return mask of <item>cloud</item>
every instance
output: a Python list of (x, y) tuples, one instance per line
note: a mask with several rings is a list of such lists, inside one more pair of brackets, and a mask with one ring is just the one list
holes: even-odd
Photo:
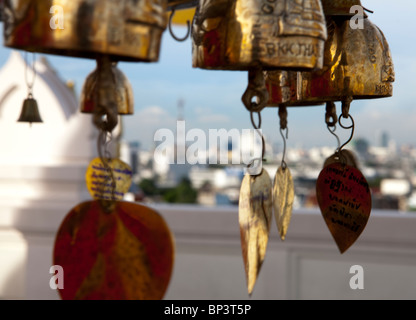
[(160, 124), (160, 122), (170, 121), (174, 118), (173, 117), (167, 113), (164, 109), (158, 106), (150, 106), (145, 108), (138, 111), (136, 117), (139, 121), (143, 121), (147, 123), (155, 123)]
[(166, 110), (158, 106), (149, 106), (135, 112), (135, 114), (130, 116), (124, 116), (122, 119), (124, 127), (123, 133), (123, 138), (128, 141), (140, 141), (145, 149), (152, 147), (154, 140), (154, 135), (157, 130), (166, 128), (172, 130), (174, 130), (176, 126), (176, 118), (168, 113)]
[(200, 123), (205, 123), (203, 124), (210, 123), (216, 124), (221, 123), (226, 123), (230, 122), (230, 118), (227, 116), (223, 114), (202, 114), (204, 115), (200, 115), (197, 120)]

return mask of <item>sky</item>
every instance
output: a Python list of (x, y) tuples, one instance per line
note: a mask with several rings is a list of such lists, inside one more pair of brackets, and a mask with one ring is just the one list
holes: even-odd
[[(163, 33), (159, 62), (143, 63), (120, 62), (119, 67), (125, 74), (132, 84), (135, 102), (135, 115), (123, 116), (123, 138), (127, 141), (140, 141), (144, 149), (153, 146), (155, 130), (168, 128), (175, 131), (178, 114), (178, 104), (181, 99), (184, 103), (184, 117), (186, 121), (186, 129), (199, 128), (207, 131), (211, 129), (236, 129), (240, 130), (252, 128), (249, 113), (241, 102), (241, 97), (247, 87), (248, 73), (244, 71), (211, 71), (192, 68), (192, 43), (190, 38), (183, 42), (176, 42), (167, 30)], [(396, 79), (393, 88), (393, 97), (373, 100), (354, 100), (349, 111), (355, 122), (355, 131), (354, 138), (365, 138), (373, 145), (379, 145), (381, 133), (385, 132), (399, 145), (416, 145), (416, 108), (414, 108), (416, 97), (416, 19), (416, 1), (408, 0), (391, 1), (383, 0), (362, 0), (363, 6), (375, 12), (369, 15), (369, 19), (382, 30), (390, 46), (394, 63)], [(288, 123), (289, 133), (287, 147), (300, 147), (307, 148), (323, 146), (336, 146), (336, 140), (328, 131), (324, 121), (325, 106), (288, 108)], [(63, 80), (71, 80), (75, 82), (77, 92), (81, 91), (85, 79), (95, 68), (95, 60), (45, 55)], [(279, 128), (279, 121), (276, 108), (267, 108), (262, 111), (262, 129), (268, 144), (283, 146)], [(0, 68), (7, 60), (11, 50), (5, 47), (0, 39)], [(350, 131), (338, 128), (337, 131), (342, 143), (348, 139)], [(173, 26), (174, 31), (179, 37), (187, 32), (184, 27)], [(341, 112), (340, 103), (337, 103), (337, 114)], [(0, 78), (0, 85), (7, 80)]]

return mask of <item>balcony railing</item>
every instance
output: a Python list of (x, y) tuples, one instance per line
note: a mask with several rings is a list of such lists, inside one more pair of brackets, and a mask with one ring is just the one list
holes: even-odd
[[(266, 257), (251, 299), (416, 299), (416, 214), (378, 211), (372, 213), (366, 228), (355, 244), (344, 255), (339, 253), (319, 211), (302, 209), (294, 212), (286, 240), (282, 242), (278, 236), (277, 228), (273, 222)], [(237, 207), (215, 207), (155, 205), (155, 209), (163, 215), (175, 236), (176, 250), (174, 271), (165, 299), (249, 299), (246, 289), (246, 283), (241, 253)], [(49, 288), (49, 269), (52, 263), (52, 251), (55, 234), (66, 213), (57, 211), (54, 206), (37, 210), (35, 205), (28, 208), (22, 208), (18, 213), (3, 211), (0, 220), (0, 299), (58, 299), (57, 293)], [(362, 265), (364, 289), (351, 289), (350, 282), (355, 273), (350, 273), (350, 268), (355, 265)]]

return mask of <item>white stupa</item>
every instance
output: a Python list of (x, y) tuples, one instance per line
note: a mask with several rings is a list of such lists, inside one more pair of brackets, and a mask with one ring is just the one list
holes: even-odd
[[(17, 122), (21, 112), (23, 101), (29, 96), (24, 73), (28, 70), (27, 79), (33, 79), (32, 68), (26, 69), (26, 62), (19, 52), (13, 51), (5, 65), (0, 70), (0, 240), (0, 298), (36, 298), (38, 289), (50, 293), (50, 298), (56, 298), (58, 294), (49, 288), (49, 269), (52, 263), (52, 252), (55, 235), (65, 215), (78, 204), (91, 198), (85, 184), (85, 172), (90, 161), (97, 155), (96, 146), (97, 131), (92, 123), (91, 115), (79, 112), (78, 100), (73, 91), (67, 86), (43, 57), (35, 62), (36, 77), (33, 90), (33, 96), (37, 101), (43, 123), (30, 123)], [(49, 230), (49, 235), (37, 236), (39, 230)], [(50, 259), (46, 260), (39, 257), (47, 255)], [(41, 274), (33, 270), (45, 270)], [(12, 277), (17, 272), (20, 277)]]
[[(35, 63), (36, 75), (34, 83), (33, 96), (37, 101), (43, 123), (35, 123), (31, 126), (27, 123), (17, 122), (22, 108), (22, 104), (28, 93), (25, 77), (26, 69), (26, 62), (18, 51), (12, 51), (9, 59), (0, 71), (0, 137), (0, 164), (29, 164), (54, 165), (74, 163), (83, 163), (95, 153), (94, 141), (94, 129), (89, 115), (80, 114), (77, 98), (73, 92), (58, 76), (43, 56)], [(32, 67), (27, 69), (27, 78), (30, 82), (33, 78)]]

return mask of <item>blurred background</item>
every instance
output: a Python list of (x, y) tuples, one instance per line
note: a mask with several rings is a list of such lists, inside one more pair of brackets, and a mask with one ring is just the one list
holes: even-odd
[[(414, 298), (416, 283), (409, 279), (416, 269), (413, 213), (416, 209), (416, 113), (415, 108), (416, 36), (413, 25), (416, 3), (410, 0), (396, 1), (365, 0), (362, 4), (370, 10), (369, 19), (382, 30), (390, 46), (395, 69), (392, 98), (353, 101), (350, 112), (355, 121), (355, 134), (347, 148), (353, 150), (372, 191), (373, 210), (369, 225), (350, 255), (340, 256), (321, 218), (315, 196), (315, 183), (325, 159), (334, 153), (337, 143), (326, 127), (324, 106), (288, 108), (288, 134), (286, 160), (295, 181), (295, 216), (291, 224), (292, 237), (282, 244), (274, 233), (258, 290), (252, 297), (260, 299), (341, 298)], [(119, 67), (130, 81), (134, 92), (135, 114), (123, 117), (115, 135), (119, 156), (133, 168), (133, 183), (126, 197), (126, 201), (136, 201), (157, 208), (167, 220), (177, 239), (177, 263), (168, 298), (175, 299), (209, 298), (245, 299), (245, 280), (239, 245), (237, 210), (240, 185), (244, 174), (244, 166), (240, 164), (171, 164), (154, 157), (159, 143), (155, 137), (156, 130), (167, 129), (177, 135), (178, 121), (185, 121), (186, 131), (199, 128), (209, 137), (209, 130), (252, 129), (250, 116), (240, 100), (249, 80), (246, 72), (210, 71), (192, 68), (192, 43), (190, 38), (183, 42), (176, 42), (166, 30), (163, 36), (160, 59), (155, 63), (119, 63)], [(51, 251), (55, 234), (65, 214), (77, 204), (90, 198), (85, 186), (85, 170), (90, 160), (97, 155), (96, 144), (97, 134), (89, 115), (78, 113), (79, 98), (85, 79), (97, 67), (93, 60), (37, 54), (33, 56), (4, 47), (0, 38), (0, 248), (0, 299), (54, 299), (58, 297), (48, 286)], [(283, 145), (276, 108), (267, 108), (262, 113), (262, 128), (266, 142), (266, 162), (263, 166), (273, 178), (282, 158)], [(29, 125), (16, 122), (27, 94), (25, 79), (26, 62), (36, 60), (37, 77), (33, 91), (44, 123)], [(349, 266), (356, 263), (364, 265), (372, 287), (360, 292), (351, 290), (348, 285)], [(218, 142), (226, 151), (242, 153), (244, 142), (234, 145), (227, 138)], [(341, 143), (349, 139), (350, 131), (337, 128)], [(174, 32), (179, 36), (186, 34), (185, 26), (174, 25)], [(276, 277), (285, 279), (280, 287)], [(227, 282), (223, 279), (232, 274)], [(337, 104), (338, 115), (341, 107)]]

